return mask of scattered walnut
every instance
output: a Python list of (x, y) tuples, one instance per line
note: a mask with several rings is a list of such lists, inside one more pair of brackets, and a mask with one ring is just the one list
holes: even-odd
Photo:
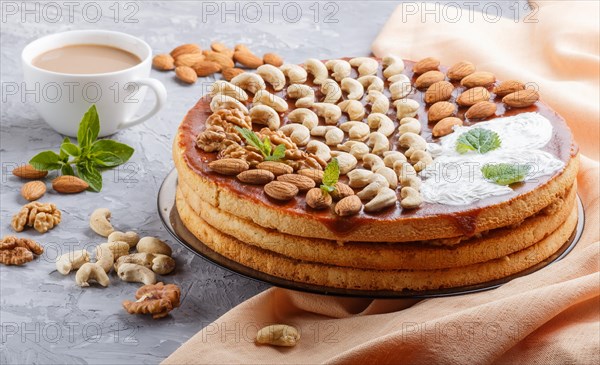
[(27, 227), (32, 227), (42, 234), (53, 228), (61, 222), (61, 212), (56, 208), (55, 204), (49, 203), (32, 202), (23, 206), (19, 212), (13, 216), (11, 223), (12, 228), (17, 232), (21, 232)]
[(0, 241), (0, 263), (7, 265), (20, 265), (33, 260), (33, 254), (39, 255), (43, 253), (43, 247), (33, 240), (26, 238), (18, 238), (14, 236), (5, 236)]
[(7, 250), (0, 250), (0, 263), (7, 265), (21, 265), (25, 263), (29, 262), (33, 260), (33, 253), (27, 249), (23, 247), (17, 247)]
[(123, 301), (123, 307), (131, 314), (152, 314), (154, 319), (161, 318), (167, 316), (170, 311), (179, 306), (180, 302), (180, 288), (173, 284), (164, 285), (161, 281), (160, 283), (145, 285), (138, 289), (136, 293), (136, 297), (137, 301)]
[(44, 251), (43, 247), (33, 240), (28, 238), (19, 238), (15, 236), (4, 236), (0, 241), (0, 250), (12, 249), (16, 247), (22, 247), (30, 251), (36, 255), (41, 255)]

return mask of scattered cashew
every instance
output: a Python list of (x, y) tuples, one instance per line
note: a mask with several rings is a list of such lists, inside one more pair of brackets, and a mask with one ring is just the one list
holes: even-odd
[(248, 99), (248, 94), (241, 88), (231, 83), (224, 80), (217, 80), (211, 85), (210, 96), (214, 96), (220, 94), (229, 96), (234, 98), (242, 102), (247, 101)]
[(399, 136), (409, 132), (417, 134), (420, 134), (421, 130), (421, 124), (418, 119), (417, 119), (410, 117), (406, 117), (401, 119), (399, 123), (400, 125), (398, 128), (398, 132)]
[(417, 134), (409, 132), (403, 134), (399, 137), (398, 142), (399, 146), (405, 148), (409, 148), (405, 152), (405, 156), (410, 157), (415, 151), (420, 150), (425, 151), (427, 147), (427, 143), (424, 138)]
[(405, 66), (403, 61), (401, 58), (394, 56), (387, 56), (382, 59), (382, 63), (385, 68), (383, 72), (384, 77), (389, 78), (395, 75), (401, 74), (404, 70)]
[(371, 113), (366, 120), (368, 124), (371, 129), (377, 129), (377, 131), (387, 137), (391, 136), (395, 130), (394, 123), (387, 115), (380, 113)]
[(432, 155), (428, 152), (423, 150), (418, 150), (413, 152), (410, 156), (410, 161), (417, 172), (421, 171), (433, 163)]
[(369, 178), (369, 182), (365, 188), (356, 194), (361, 200), (369, 200), (375, 197), (379, 191), (385, 188), (389, 188), (389, 182), (384, 176), (380, 174), (375, 173)]
[(387, 151), (389, 152), (384, 152), (384, 157), (383, 159), (385, 166), (392, 168), (394, 167), (394, 163), (397, 161), (406, 162), (407, 158), (406, 159), (405, 155), (398, 151)]
[(412, 91), (413, 90), (410, 81), (399, 81), (392, 83), (389, 87), (390, 95), (391, 93), (391, 98), (394, 100), (406, 98)]
[(175, 260), (167, 255), (157, 254), (152, 261), (152, 271), (160, 275), (165, 275), (171, 273), (175, 268)]
[(378, 155), (383, 155), (384, 152), (389, 151), (390, 147), (389, 141), (387, 137), (383, 134), (379, 132), (372, 132), (368, 138), (367, 145), (372, 148), (372, 153)]
[(353, 66), (358, 68), (359, 77), (360, 76), (372, 75), (378, 72), (377, 71), (379, 66), (378, 62), (374, 59), (369, 57), (358, 57), (350, 60), (349, 63)]
[(326, 144), (330, 146), (335, 146), (339, 144), (343, 141), (344, 137), (344, 132), (337, 127), (333, 126), (317, 126), (310, 131), (310, 135), (317, 136), (325, 137)]
[(263, 80), (271, 84), (274, 90), (278, 91), (283, 89), (286, 83), (285, 76), (283, 72), (278, 68), (272, 65), (268, 64), (264, 64), (257, 68), (256, 73), (261, 76)]
[(390, 105), (388, 97), (381, 92), (377, 90), (369, 90), (368, 94), (366, 99), (368, 103), (371, 103), (371, 113), (379, 113), (386, 114), (389, 110), (389, 105)]
[(296, 145), (301, 146), (305, 146), (310, 140), (310, 135), (311, 133), (308, 128), (301, 124), (291, 124), (287, 124), (278, 129), (291, 139)]
[(108, 237), (108, 242), (120, 241), (128, 243), (130, 248), (131, 248), (135, 247), (138, 242), (140, 238), (138, 234), (134, 232), (130, 231), (124, 233), (119, 231), (113, 231)]
[(305, 69), (298, 65), (294, 64), (284, 64), (278, 68), (283, 72), (283, 73), (289, 80), (291, 84), (303, 84), (307, 79), (307, 73)]
[(342, 96), (342, 91), (339, 85), (335, 80), (331, 79), (326, 79), (321, 85), (320, 91), (325, 95), (323, 102), (328, 103), (335, 104)]
[(256, 336), (256, 342), (260, 344), (267, 344), (271, 345), (278, 346), (292, 347), (296, 345), (300, 339), (300, 334), (295, 327), (282, 324), (275, 324), (263, 328), (259, 330)]
[(112, 253), (114, 257), (115, 260), (120, 257), (129, 254), (130, 245), (126, 242), (118, 241), (112, 241), (114, 242), (110, 242), (104, 243), (98, 246), (105, 246), (109, 248)]
[(396, 109), (397, 114), (396, 116), (398, 120), (407, 117), (413, 117), (417, 114), (420, 104), (416, 101), (412, 99), (398, 99), (393, 104)]
[(385, 177), (388, 182), (390, 188), (395, 189), (396, 189), (398, 182), (398, 178), (396, 174), (393, 169), (390, 168), (385, 166), (380, 166), (373, 172), (379, 174)]
[(396, 195), (395, 191), (389, 188), (384, 188), (379, 190), (374, 198), (364, 205), (364, 210), (367, 212), (373, 212), (381, 210), (389, 207), (395, 204), (398, 199)]
[(300, 123), (306, 127), (311, 130), (318, 125), (318, 117), (316, 113), (309, 109), (305, 108), (299, 108), (294, 110), (287, 115), (288, 121), (295, 123)]
[(422, 183), (420, 178), (416, 176), (407, 176), (399, 183), (404, 187), (410, 187), (418, 191), (419, 191)]
[(341, 111), (347, 113), (350, 120), (353, 121), (362, 121), (365, 115), (365, 109), (363, 105), (360, 101), (354, 100), (344, 100), (337, 105), (341, 108)]
[(326, 69), (333, 71), (331, 75), (335, 80), (339, 82), (351, 74), (351, 65), (347, 61), (343, 60), (330, 60), (325, 63)]
[(382, 79), (375, 75), (366, 75), (368, 76), (363, 76), (358, 78), (357, 81), (361, 83), (365, 89), (366, 88), (369, 91), (375, 90), (376, 91), (383, 92), (384, 88), (384, 82)]
[(154, 254), (163, 254), (171, 257), (172, 251), (171, 247), (168, 244), (157, 238), (153, 237), (144, 237), (137, 243), (137, 252), (144, 252)]
[(82, 250), (77, 250), (66, 253), (60, 256), (56, 260), (56, 265), (57, 271), (63, 275), (66, 275), (72, 270), (80, 268), (85, 263), (89, 262), (89, 252), (84, 249), (80, 249)]
[(347, 174), (349, 181), (348, 185), (353, 188), (362, 188), (368, 185), (372, 181), (370, 181), (374, 173), (372, 171), (363, 169), (356, 169), (351, 171)]
[(370, 130), (368, 124), (358, 121), (349, 121), (344, 123), (339, 126), (344, 132), (348, 133), (350, 139), (363, 141), (369, 136)]
[(267, 105), (255, 105), (250, 109), (249, 114), (252, 122), (257, 124), (266, 125), (269, 129), (274, 131), (278, 130), (281, 124), (280, 117), (278, 113), (271, 107)]
[(362, 160), (364, 155), (368, 154), (370, 152), (370, 148), (364, 143), (359, 141), (352, 140), (348, 140), (342, 144), (337, 145), (338, 150), (350, 153), (352, 155), (358, 159), (356, 160)]
[(306, 147), (306, 152), (314, 154), (322, 160), (326, 162), (331, 159), (331, 151), (329, 146), (322, 142), (317, 140), (310, 140)]
[(122, 264), (129, 263), (140, 265), (148, 268), (152, 268), (152, 262), (155, 257), (155, 254), (145, 253), (135, 253), (119, 257), (114, 264), (114, 269), (117, 271)]
[(332, 151), (330, 154), (338, 160), (340, 175), (344, 175), (353, 170), (358, 164), (358, 160), (352, 155), (348, 153), (340, 151)]
[(97, 264), (93, 263), (84, 263), (78, 270), (75, 277), (76, 284), (81, 287), (86, 287), (90, 286), (89, 281), (95, 281), (99, 284), (105, 287), (109, 285), (110, 281), (106, 273), (102, 267)]
[(313, 75), (313, 84), (320, 85), (328, 79), (328, 71), (325, 65), (319, 60), (314, 58), (311, 58), (306, 60), (304, 65), (307, 72)]
[(410, 80), (407, 75), (403, 74), (396, 74), (398, 75), (394, 75), (388, 78), (388, 82), (391, 84), (398, 82), (410, 82)]
[(98, 208), (91, 213), (89, 225), (92, 230), (101, 236), (108, 237), (115, 230), (110, 222), (111, 214), (110, 210), (106, 208)]
[(413, 166), (409, 162), (395, 161), (393, 168), (397, 175), (401, 185), (405, 187), (411, 178), (418, 178), (417, 173)]
[(217, 94), (212, 99), (210, 103), (210, 108), (212, 112), (216, 112), (217, 110), (224, 109), (237, 109), (241, 111), (245, 114), (247, 114), (248, 110), (246, 106), (236, 99), (227, 95)]
[(408, 209), (412, 209), (417, 208), (421, 205), (423, 201), (421, 196), (418, 191), (410, 187), (403, 187), (401, 190), (401, 200), (400, 204), (403, 208)]
[(346, 78), (342, 79), (341, 84), (341, 90), (347, 93), (347, 98), (351, 100), (359, 100), (363, 97), (364, 93), (364, 88), (362, 84), (356, 80), (347, 76)]
[(279, 113), (285, 112), (288, 108), (287, 102), (282, 98), (276, 95), (272, 94), (265, 90), (258, 90), (255, 94), (253, 100), (254, 105), (265, 105), (269, 106)]
[(122, 263), (119, 267), (117, 271), (118, 276), (124, 281), (131, 282), (138, 282), (147, 285), (156, 283), (156, 276), (154, 272), (148, 268), (144, 266), (136, 264), (130, 263)]
[(113, 253), (109, 247), (105, 245), (98, 245), (95, 249), (96, 260), (96, 264), (100, 266), (107, 273), (111, 271), (115, 258)]
[(316, 111), (317, 115), (322, 117), (325, 119), (325, 123), (331, 125), (336, 125), (342, 113), (340, 107), (334, 104), (324, 103), (316, 103), (312, 105)]
[(231, 79), (230, 83), (254, 94), (259, 90), (262, 90), (266, 88), (266, 85), (262, 77), (257, 74), (248, 72), (245, 72), (238, 75)]
[(314, 104), (315, 100), (315, 93), (313, 88), (307, 85), (301, 84), (291, 84), (287, 89), (287, 96), (292, 98), (297, 99), (295, 105), (296, 107), (301, 108), (306, 108), (310, 107)]
[(372, 170), (370, 171), (374, 171), (381, 167), (385, 166), (383, 159), (379, 156), (375, 154), (371, 153), (368, 154), (364, 156), (363, 157), (363, 167)]

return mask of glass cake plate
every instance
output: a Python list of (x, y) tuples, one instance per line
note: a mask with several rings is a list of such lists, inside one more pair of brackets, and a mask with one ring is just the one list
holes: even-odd
[(493, 289), (516, 278), (530, 274), (564, 258), (574, 247), (580, 238), (584, 227), (584, 212), (581, 200), (577, 196), (578, 214), (578, 221), (575, 229), (566, 243), (552, 256), (540, 263), (528, 269), (505, 278), (474, 285), (425, 291), (398, 291), (380, 290), (376, 291), (368, 290), (334, 288), (293, 281), (270, 275), (248, 267), (230, 259), (214, 251), (199, 240), (184, 226), (175, 207), (175, 199), (177, 180), (177, 172), (174, 168), (165, 178), (158, 193), (158, 207), (159, 215), (164, 225), (172, 236), (181, 244), (195, 254), (201, 257), (210, 263), (248, 278), (267, 283), (275, 286), (293, 290), (326, 295), (377, 298), (430, 298), (460, 295), (474, 293)]

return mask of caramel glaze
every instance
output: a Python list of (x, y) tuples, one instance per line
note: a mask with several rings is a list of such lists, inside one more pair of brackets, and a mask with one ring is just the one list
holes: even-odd
[[(374, 214), (369, 214), (362, 212), (355, 216), (342, 218), (333, 213), (333, 206), (328, 210), (314, 210), (306, 205), (303, 194), (287, 202), (279, 202), (264, 194), (262, 186), (245, 185), (234, 178), (217, 174), (208, 169), (207, 164), (216, 159), (216, 153), (208, 153), (196, 147), (195, 138), (205, 127), (204, 122), (212, 113), (209, 106), (210, 97), (205, 96), (189, 111), (179, 128), (179, 146), (184, 152), (184, 158), (190, 168), (202, 177), (208, 178), (221, 188), (225, 188), (238, 195), (242, 199), (251, 199), (256, 203), (284, 210), (289, 214), (310, 215), (324, 224), (339, 236), (349, 233), (358, 226), (379, 220), (400, 221), (406, 225), (422, 217), (439, 216), (439, 219), (450, 219), (466, 236), (474, 233), (476, 217), (485, 208), (503, 202), (510, 201), (547, 183), (563, 171), (558, 172), (553, 176), (544, 176), (535, 181), (530, 181), (514, 185), (512, 193), (502, 196), (487, 198), (467, 206), (454, 206), (438, 204), (424, 203), (419, 209), (403, 210), (399, 204)], [(567, 164), (572, 157), (576, 156), (578, 148), (564, 119), (545, 104), (539, 101), (530, 107), (515, 109), (508, 108), (502, 103), (501, 98), (492, 93), (492, 101), (497, 104), (496, 114), (486, 120), (529, 112), (538, 112), (549, 120), (553, 127), (553, 138), (543, 149)], [(429, 142), (439, 141), (431, 135), (431, 130), (435, 123), (428, 123), (427, 113), (428, 107), (424, 101), (424, 90), (418, 90), (408, 97), (418, 101), (421, 105), (416, 118), (422, 123), (421, 135)], [(281, 115), (282, 126), (287, 123), (287, 114), (294, 109), (295, 100), (286, 98), (286, 88), (275, 94), (287, 100), (290, 108)], [(468, 108), (458, 106), (457, 116), (465, 121), (466, 126), (474, 125), (483, 120), (469, 121), (463, 116)], [(453, 82), (455, 88), (449, 101), (453, 102), (466, 89), (457, 82)], [(317, 101), (322, 100), (324, 95), (319, 91), (319, 86), (312, 83), (312, 75), (306, 83), (314, 88)], [(414, 62), (405, 61), (406, 69), (404, 73), (414, 82), (416, 78), (411, 70)], [(390, 138), (391, 150), (398, 150), (397, 141), (397, 130)], [(392, 104), (387, 115), (398, 125), (395, 109)], [(365, 104), (367, 113), (363, 121), (365, 122), (371, 107), (365, 101), (367, 90), (361, 102)], [(345, 112), (337, 125), (348, 120)], [(254, 129), (258, 131), (265, 126), (255, 124)], [(356, 78), (358, 73), (353, 68), (351, 77)], [(385, 80), (380, 66), (378, 76)], [(388, 82), (384, 93), (389, 97)], [(346, 176), (341, 176), (340, 181), (347, 181)], [(447, 68), (441, 66), (440, 70), (445, 73)], [(490, 85), (488, 89), (491, 93), (494, 85)], [(320, 124), (325, 125), (321, 117)], [(344, 92), (342, 99), (347, 99)], [(268, 87), (268, 91), (274, 91)]]

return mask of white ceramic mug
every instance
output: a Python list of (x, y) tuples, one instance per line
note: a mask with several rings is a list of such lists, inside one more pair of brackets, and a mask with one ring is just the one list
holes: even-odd
[[(37, 39), (26, 46), (22, 52), (22, 60), (25, 83), (27, 93), (35, 93), (35, 107), (44, 120), (56, 131), (67, 136), (76, 136), (81, 118), (92, 104), (96, 104), (100, 121), (100, 136), (106, 136), (128, 127), (144, 122), (158, 112), (166, 103), (167, 94), (164, 85), (158, 80), (149, 78), (152, 60), (152, 52), (150, 46), (142, 40), (124, 33), (100, 30), (77, 30), (54, 34)], [(138, 64), (125, 70), (96, 74), (68, 74), (49, 71), (34, 66), (31, 61), (37, 56), (45, 52), (66, 46), (79, 44), (98, 44), (123, 49), (135, 55), (142, 61)], [(144, 99), (148, 87), (156, 93), (156, 103), (149, 111), (140, 116), (135, 116)]]

